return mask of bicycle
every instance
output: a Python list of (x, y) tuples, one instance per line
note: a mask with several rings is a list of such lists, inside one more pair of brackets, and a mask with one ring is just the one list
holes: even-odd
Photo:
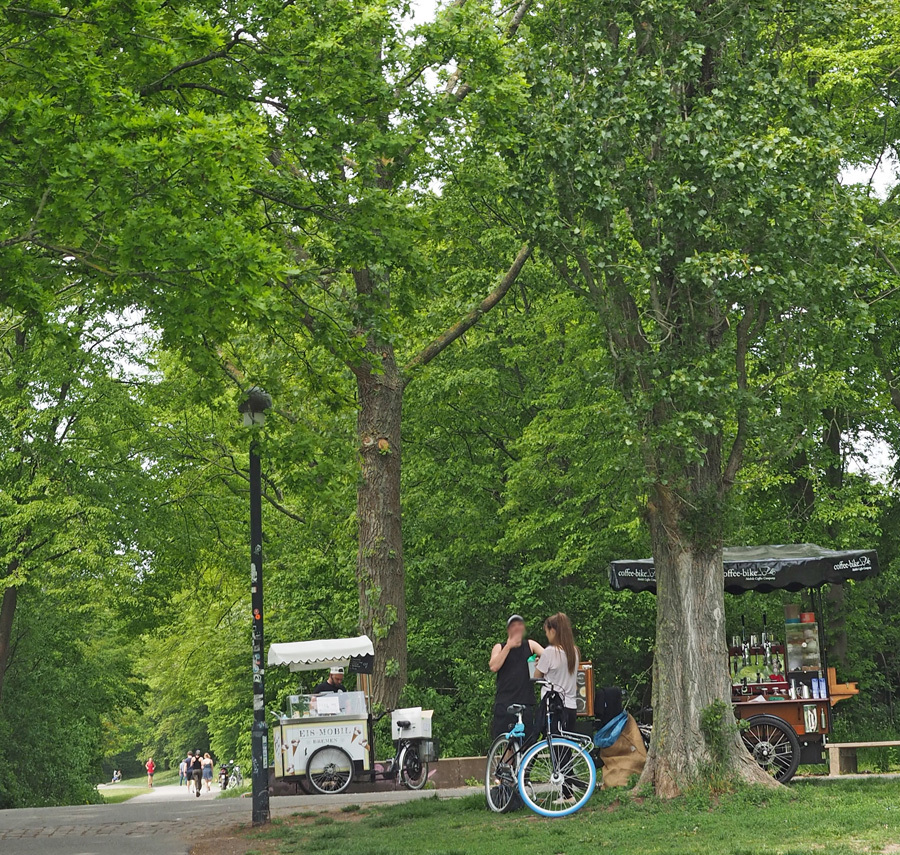
[(596, 788), (596, 767), (590, 753), (592, 742), (589, 736), (563, 731), (554, 734), (553, 720), (555, 707), (562, 703), (562, 698), (553, 686), (545, 681), (535, 681), (548, 689), (539, 709), (540, 717), (545, 720), (545, 739), (529, 745), (532, 738), (526, 735), (521, 713), (525, 710), (521, 705), (513, 705), (507, 710), (518, 717), (517, 725), (494, 741), (488, 757), (485, 782), (486, 796), (490, 809), (496, 812), (507, 812), (514, 804), (515, 792), (509, 784), (514, 775), (518, 795), (533, 812), (546, 817), (561, 817), (575, 813), (587, 803)]
[(485, 795), (487, 804), (490, 810), (497, 813), (506, 813), (516, 807), (518, 765), (522, 755), (529, 745), (526, 739), (526, 731), (523, 719), (524, 705), (514, 704), (507, 707), (507, 714), (517, 716), (517, 722), (510, 731), (497, 737), (488, 752), (485, 777)]
[(229, 777), (227, 787), (231, 788), (243, 786), (243, 779), (240, 767), (238, 764), (234, 764)]
[[(422, 750), (423, 744), (427, 740), (402, 738), (396, 741), (396, 752), (388, 772), (396, 768), (400, 783), (408, 789), (413, 790), (421, 790), (428, 780), (428, 764), (426, 756)], [(396, 722), (397, 727), (402, 731), (410, 728), (412, 724), (408, 721), (401, 720)]]
[[(314, 792), (325, 795), (339, 794), (345, 791), (353, 780), (354, 766), (349, 754), (341, 747), (327, 745), (319, 748), (310, 755), (306, 770), (306, 780)], [(396, 741), (395, 756), (388, 760), (381, 776), (387, 779), (398, 779), (403, 786), (411, 790), (421, 790), (428, 781), (428, 757), (435, 752), (428, 747), (435, 745), (433, 740), (418, 738), (401, 738)], [(411, 728), (411, 722), (402, 720), (395, 723), (401, 731)], [(376, 722), (392, 711), (387, 711), (372, 719)]]

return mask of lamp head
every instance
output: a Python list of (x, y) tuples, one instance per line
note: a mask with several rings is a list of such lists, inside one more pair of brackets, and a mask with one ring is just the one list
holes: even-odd
[(258, 386), (253, 386), (247, 392), (246, 396), (239, 406), (239, 412), (243, 414), (243, 426), (263, 425), (265, 421), (265, 413), (273, 404), (271, 396)]

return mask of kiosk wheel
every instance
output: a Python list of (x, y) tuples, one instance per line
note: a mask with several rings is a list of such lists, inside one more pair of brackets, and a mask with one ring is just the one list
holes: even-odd
[(353, 761), (347, 752), (338, 746), (328, 745), (319, 748), (310, 755), (306, 770), (306, 780), (315, 792), (323, 795), (338, 794), (343, 792), (347, 789), (353, 778)]
[(400, 754), (398, 763), (400, 782), (409, 790), (419, 790), (423, 788), (428, 779), (428, 763), (422, 759), (419, 749), (416, 745), (409, 744), (403, 748)]
[(800, 759), (800, 746), (798, 738), (793, 728), (780, 718), (767, 714), (763, 714), (747, 718), (748, 727), (742, 731), (742, 737), (745, 745), (753, 758), (761, 768), (781, 783), (787, 783), (797, 771)]

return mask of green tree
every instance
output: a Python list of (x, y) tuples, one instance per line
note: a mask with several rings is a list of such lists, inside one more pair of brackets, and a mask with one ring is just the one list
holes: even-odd
[[(431, 228), (434, 194), (426, 188), (460, 161), (465, 147), (460, 142), (468, 123), (489, 121), (495, 103), (515, 94), (519, 79), (509, 73), (507, 42), (516, 32), (529, 5), (526, 1), (498, 15), (486, 4), (450, 3), (431, 24), (408, 29), (403, 2), (254, 3), (232, 8), (230, 20), (218, 19), (220, 48), (196, 51), (193, 60), (176, 64), (145, 92), (209, 104), (210, 92), (219, 96), (223, 112), (241, 101), (265, 105), (269, 149), (250, 191), (266, 204), (270, 234), (292, 260), (273, 327), (277, 336), (292, 343), (302, 372), (309, 342), (326, 348), (351, 379), (357, 407), (356, 448), (360, 474), (356, 498), (358, 542), (357, 579), (361, 628), (375, 640), (376, 699), (392, 707), (406, 679), (406, 604), (401, 523), (402, 392), (417, 371), (470, 328), (507, 293), (531, 253), (509, 232), (493, 243), (488, 276), (463, 278), (455, 311), (443, 332), (429, 324), (429, 306), (444, 285), (435, 257), (444, 237)], [(220, 64), (238, 75), (217, 83)], [(479, 112), (460, 106), (477, 99)]]
[[(731, 526), (730, 495), (755, 437), (782, 432), (774, 449), (787, 447), (806, 422), (779, 423), (779, 387), (812, 388), (817, 381), (818, 352), (837, 316), (851, 327), (865, 314), (851, 301), (859, 221), (852, 197), (837, 184), (843, 150), (834, 119), (791, 59), (834, 26), (836, 10), (823, 2), (792, 13), (772, 3), (749, 8), (725, 4), (547, 4), (530, 24), (526, 63), (531, 109), (519, 120), (520, 142), (507, 148), (505, 157), (520, 175), (512, 194), (530, 213), (536, 240), (562, 279), (596, 314), (614, 366), (613, 379), (631, 424), (623, 439), (639, 451), (658, 586), (654, 687), (655, 733), (643, 779), (664, 795), (675, 795), (702, 775), (711, 752), (701, 726), (703, 710), (732, 698), (726, 670), (722, 546)], [(735, 729), (725, 736), (729, 772), (748, 781), (767, 780), (749, 759)]]
[[(0, 728), (5, 733), (0, 802), (7, 806), (65, 803), (91, 798), (91, 787), (98, 777), (105, 723), (139, 704), (140, 684), (133, 678), (130, 660), (117, 635), (117, 591), (129, 579), (135, 560), (133, 532), (140, 516), (140, 465), (135, 458), (140, 422), (127, 379), (121, 372), (122, 343), (131, 331), (106, 321), (89, 300), (81, 299), (74, 305), (58, 304), (49, 318), (0, 310), (4, 331), (0, 339), (0, 439), (6, 452), (0, 458), (0, 575), (4, 592), (0, 620)], [(46, 760), (46, 745), (68, 746), (71, 762), (59, 775)]]

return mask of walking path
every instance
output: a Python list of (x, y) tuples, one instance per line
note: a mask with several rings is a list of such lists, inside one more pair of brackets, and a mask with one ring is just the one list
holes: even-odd
[[(217, 787), (198, 798), (177, 785), (158, 786), (145, 794), (120, 804), (23, 809), (0, 811), (0, 854), (5, 855), (188, 855), (192, 845), (215, 829), (250, 822), (251, 806), (249, 798), (217, 798)], [(428, 797), (453, 798), (480, 792), (482, 788), (467, 788), (413, 792), (402, 790), (392, 790), (369, 793), (353, 793), (337, 796), (293, 796), (272, 798), (271, 816), (285, 816), (301, 810), (333, 810), (349, 804), (392, 804)]]

